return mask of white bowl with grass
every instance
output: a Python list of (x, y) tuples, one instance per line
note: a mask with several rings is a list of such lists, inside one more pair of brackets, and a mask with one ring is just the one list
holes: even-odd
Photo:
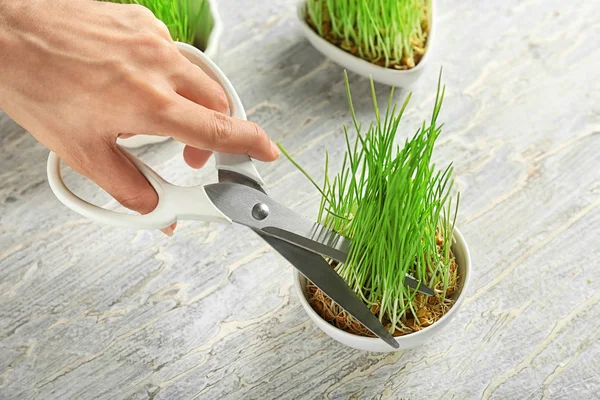
[[(219, 14), (216, 0), (190, 0), (190, 5), (193, 13), (199, 13), (199, 18), (195, 29), (196, 33), (194, 37), (193, 46), (206, 55), (212, 60), (216, 62), (218, 61), (220, 42), (223, 30), (222, 25), (222, 21)], [(128, 148), (138, 148), (147, 145), (164, 142), (171, 138), (167, 136), (147, 135), (137, 135), (126, 139), (117, 138), (117, 143), (122, 146)]]
[(384, 84), (397, 87), (405, 87), (409, 86), (417, 80), (422, 74), (431, 57), (432, 45), (434, 41), (435, 21), (435, 12), (436, 8), (434, 0), (430, 4), (431, 9), (429, 15), (429, 29), (426, 43), (425, 52), (417, 65), (412, 68), (404, 70), (399, 70), (383, 67), (369, 62), (351, 54), (343, 50), (322, 37), (310, 27), (306, 20), (307, 7), (306, 0), (302, 0), (298, 3), (297, 10), (297, 14), (303, 33), (311, 44), (322, 54), (344, 68), (367, 78), (372, 77), (374, 81)]
[(336, 327), (325, 320), (310, 306), (307, 296), (307, 279), (298, 271), (294, 270), (293, 277), (295, 290), (303, 308), (313, 322), (318, 327), (326, 334), (340, 343), (355, 349), (373, 352), (392, 352), (417, 347), (424, 344), (443, 329), (454, 317), (461, 307), (469, 287), (471, 276), (471, 258), (467, 243), (457, 227), (454, 227), (454, 237), (455, 241), (452, 247), (458, 269), (460, 280), (459, 289), (454, 295), (456, 301), (450, 310), (437, 321), (431, 325), (419, 331), (402, 336), (394, 337), (400, 347), (396, 349), (391, 347), (382, 340), (378, 338), (361, 336), (344, 331)]
[(222, 21), (218, 12), (218, 8), (216, 0), (191, 0), (198, 4), (200, 16), (196, 28), (196, 33), (193, 45), (200, 50), (214, 62), (218, 62), (220, 46), (220, 42), (223, 30)]

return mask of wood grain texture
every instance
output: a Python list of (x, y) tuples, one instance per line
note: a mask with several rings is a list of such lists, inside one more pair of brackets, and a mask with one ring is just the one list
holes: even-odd
[[(435, 157), (441, 162), (454, 161), (457, 184), (462, 193), (459, 225), (471, 248), (474, 268), (472, 286), (462, 310), (442, 334), (422, 348), (386, 355), (357, 352), (332, 341), (309, 322), (292, 291), (291, 267), (246, 228), (182, 222), (173, 239), (156, 232), (138, 232), (97, 225), (66, 209), (55, 199), (45, 180), (46, 150), (1, 112), (0, 118), (0, 399), (60, 398), (161, 399), (276, 399), (583, 398), (600, 397), (600, 268), (600, 24), (600, 10), (595, 1), (533, 1), (471, 2), (439, 2), (437, 41), (429, 69), (417, 84), (399, 135), (403, 140), (430, 114), (439, 66), (443, 65), (447, 95), (440, 119), (446, 123)], [(242, 8), (237, 0), (219, 1), (226, 29), (219, 63), (238, 90), (252, 120), (260, 123), (318, 178), (326, 147), (334, 160), (343, 150), (341, 124), (350, 122), (344, 92), (342, 69), (323, 58), (301, 36), (292, 1), (246, 2)], [(314, 216), (318, 195), (289, 162), (258, 165), (271, 195), (298, 211)], [(183, 165), (180, 144), (171, 141), (136, 152), (167, 178), (178, 183), (197, 183), (214, 176), (210, 168), (194, 174)], [(367, 79), (349, 75), (359, 118), (371, 118)], [(86, 181), (69, 172), (66, 182), (89, 200), (112, 207), (116, 204)], [(383, 102), (389, 89), (378, 85), (378, 94)], [(401, 101), (408, 91), (402, 90), (395, 95)]]

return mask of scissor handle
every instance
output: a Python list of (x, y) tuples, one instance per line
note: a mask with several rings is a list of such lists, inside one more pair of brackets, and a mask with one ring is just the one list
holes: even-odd
[[(95, 221), (116, 226), (129, 227), (140, 229), (158, 229), (166, 227), (178, 220), (187, 219), (226, 223), (231, 223), (230, 219), (221, 212), (211, 201), (206, 194), (202, 185), (193, 187), (181, 187), (168, 182), (135, 156), (121, 148), (123, 152), (145, 177), (155, 190), (158, 196), (158, 205), (151, 213), (143, 215), (135, 215), (122, 213), (105, 209), (92, 204), (82, 199), (72, 192), (65, 184), (62, 178), (59, 158), (54, 152), (50, 152), (47, 167), (47, 173), (50, 186), (57, 198), (66, 206), (82, 215)], [(223, 87), (229, 102), (231, 116), (243, 120), (247, 119), (244, 108), (239, 97), (232, 84), (221, 70), (205, 55), (201, 51), (190, 45), (178, 42), (176, 44), (180, 52), (189, 60), (200, 68)], [(263, 181), (250, 158), (246, 155), (215, 153), (216, 165), (218, 169), (233, 171), (248, 177), (262, 185)]]

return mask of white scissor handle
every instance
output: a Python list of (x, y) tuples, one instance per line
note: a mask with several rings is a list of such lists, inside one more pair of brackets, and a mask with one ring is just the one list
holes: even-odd
[[(140, 229), (158, 229), (166, 227), (178, 220), (187, 219), (226, 223), (231, 223), (230, 219), (225, 215), (210, 201), (202, 185), (193, 187), (180, 187), (167, 182), (154, 171), (140, 160), (125, 150), (121, 148), (123, 152), (146, 178), (158, 194), (158, 205), (151, 213), (143, 215), (132, 215), (104, 209), (82, 199), (72, 192), (64, 183), (60, 169), (60, 159), (54, 152), (50, 152), (47, 167), (47, 173), (50, 186), (55, 195), (64, 205), (86, 217), (99, 222), (116, 226), (129, 227)], [(231, 117), (246, 120), (246, 114), (240, 99), (232, 84), (220, 69), (206, 56), (193, 46), (177, 42), (177, 46), (180, 52), (193, 63), (197, 65), (206, 73), (223, 87), (229, 101)], [(262, 180), (250, 158), (246, 155), (215, 153), (216, 164), (217, 168), (237, 172), (250, 178), (262, 185)]]

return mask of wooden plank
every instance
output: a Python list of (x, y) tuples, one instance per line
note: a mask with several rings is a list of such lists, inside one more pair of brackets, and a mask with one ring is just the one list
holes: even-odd
[[(308, 321), (293, 292), (290, 266), (247, 229), (193, 222), (181, 223), (173, 239), (156, 232), (138, 232), (97, 225), (66, 209), (54, 198), (45, 180), (46, 150), (0, 111), (0, 398), (109, 398), (113, 399), (240, 398), (312, 399), (317, 398), (591, 398), (599, 396), (600, 314), (599, 230), (600, 222), (600, 90), (599, 8), (592, 2), (562, 2), (556, 1), (440, 2), (435, 50), (428, 72), (412, 88), (414, 94), (399, 135), (402, 140), (430, 113), (439, 66), (443, 66), (447, 95), (440, 119), (446, 123), (436, 155), (441, 164), (454, 160), (458, 188), (462, 191), (459, 225), (471, 247), (474, 265), (472, 286), (462, 310), (445, 331), (423, 348), (391, 354), (367, 354), (347, 348), (329, 339)], [(250, 116), (281, 142), (316, 177), (321, 177), (324, 148), (335, 158), (343, 152), (342, 124), (350, 123), (344, 91), (342, 69), (324, 58), (301, 37), (292, 1), (257, 2), (241, 7), (233, 0), (219, 1), (226, 29), (219, 63), (239, 91)], [(318, 196), (307, 181), (286, 161), (258, 165), (272, 196), (309, 216), (316, 212)], [(213, 176), (210, 167), (197, 173), (187, 170), (180, 156), (181, 144), (169, 142), (136, 152), (167, 178), (182, 184), (198, 183)], [(367, 80), (349, 74), (358, 115), (366, 121), (372, 117)], [(66, 182), (88, 200), (114, 207), (115, 203), (85, 180), (68, 172)], [(377, 85), (378, 97), (384, 102), (389, 88)], [(395, 96), (400, 102), (408, 92), (400, 89)]]

